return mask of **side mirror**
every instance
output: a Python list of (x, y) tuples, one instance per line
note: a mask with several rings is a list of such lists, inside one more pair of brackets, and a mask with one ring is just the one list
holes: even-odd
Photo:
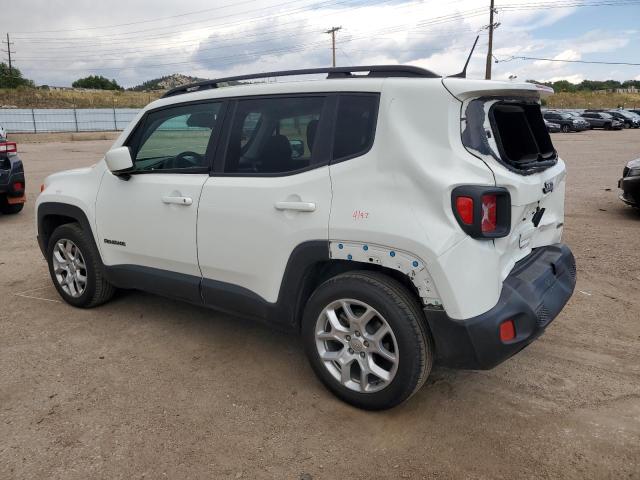
[(108, 168), (114, 175), (123, 174), (133, 168), (133, 163), (129, 147), (123, 146), (108, 151), (105, 156), (105, 161)]
[(304, 145), (302, 141), (300, 140), (290, 140), (290, 144), (292, 152), (292, 158), (296, 159), (302, 157), (304, 154)]

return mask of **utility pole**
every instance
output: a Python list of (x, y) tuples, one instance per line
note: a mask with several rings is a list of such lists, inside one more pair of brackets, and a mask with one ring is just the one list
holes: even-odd
[(342, 29), (341, 25), (338, 27), (333, 27), (324, 33), (331, 34), (332, 38), (332, 66), (336, 68), (336, 43), (335, 36), (336, 32)]
[(7, 49), (2, 51), (7, 53), (8, 57), (9, 75), (12, 76), (12, 61), (11, 54), (16, 52), (12, 52), (11, 47), (12, 44), (13, 46), (13, 42), (10, 41), (10, 37), (8, 32), (6, 35), (6, 41)]
[(489, 29), (488, 50), (486, 62), (486, 66), (485, 79), (489, 80), (491, 79), (493, 55), (492, 53), (493, 47), (494, 18), (494, 14), (495, 10), (494, 5), (494, 0), (491, 0), (490, 5), (490, 20), (488, 28)]

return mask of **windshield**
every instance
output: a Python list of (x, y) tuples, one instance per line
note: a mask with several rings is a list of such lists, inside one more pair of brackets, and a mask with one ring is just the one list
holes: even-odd
[(624, 117), (629, 119), (634, 118), (632, 115), (625, 111), (616, 111), (616, 113)]

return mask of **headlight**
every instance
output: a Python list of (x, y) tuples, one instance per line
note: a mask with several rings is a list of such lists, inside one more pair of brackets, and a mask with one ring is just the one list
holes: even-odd
[(573, 120), (572, 123), (574, 124), (578, 124), (581, 123), (577, 120)]
[(628, 162), (627, 167), (628, 169), (629, 167), (629, 172), (627, 176), (640, 176), (640, 158)]

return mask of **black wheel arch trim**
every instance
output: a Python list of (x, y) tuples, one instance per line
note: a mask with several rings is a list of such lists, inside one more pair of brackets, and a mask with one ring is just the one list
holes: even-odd
[(97, 252), (100, 252), (96, 245), (94, 235), (86, 213), (79, 207), (74, 205), (57, 202), (43, 202), (37, 208), (37, 229), (38, 243), (43, 254), (46, 258), (46, 250), (48, 245), (48, 241), (55, 228), (51, 229), (47, 223), (46, 218), (52, 216), (63, 217), (67, 217), (80, 224), (83, 230), (90, 232), (90, 237), (93, 242)]

